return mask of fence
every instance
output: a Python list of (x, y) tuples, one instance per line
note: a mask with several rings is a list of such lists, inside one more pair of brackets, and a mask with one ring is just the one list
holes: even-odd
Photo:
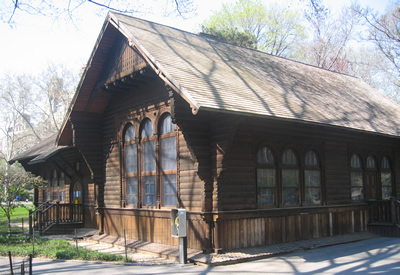
[(11, 275), (15, 275), (19, 274), (23, 275), (28, 274), (32, 275), (32, 255), (29, 255), (29, 257), (23, 257), (25, 258), (17, 257), (12, 257), (11, 252), (9, 252), (9, 271)]
[(400, 224), (400, 201), (393, 198), (389, 200), (379, 200), (369, 201), (369, 206), (370, 211), (369, 223), (379, 223), (396, 224)]

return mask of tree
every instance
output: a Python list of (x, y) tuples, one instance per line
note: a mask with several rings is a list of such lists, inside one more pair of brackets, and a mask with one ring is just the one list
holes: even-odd
[(78, 76), (74, 74), (69, 70), (62, 66), (53, 65), (49, 65), (48, 69), (35, 76), (23, 74), (19, 75), (5, 75), (0, 84), (0, 106), (3, 110), (0, 114), (0, 130), (2, 134), (0, 138), (1, 143), (0, 158), (8, 161), (18, 154), (51, 135), (58, 132), (65, 116), (78, 80)]
[(372, 10), (367, 8), (353, 7), (354, 11), (361, 15), (369, 27), (369, 33), (365, 40), (372, 42), (376, 47), (378, 51), (384, 55), (386, 59), (390, 62), (392, 67), (388, 69), (396, 72), (397, 76), (396, 85), (400, 88), (400, 2), (395, 2), (386, 9), (384, 14), (380, 15)]
[(3, 135), (3, 141), (1, 153), (1, 158), (7, 161), (17, 154), (25, 150), (42, 139), (34, 126), (34, 118), (38, 115), (34, 107), (34, 103), (36, 100), (36, 94), (32, 86), (32, 80), (30, 76), (26, 75), (6, 75), (2, 81), (0, 87), (0, 107), (2, 111), (0, 114), (0, 129)]
[[(127, 14), (133, 14), (146, 11), (140, 0), (132, 1), (110, 0), (71, 0), (67, 1), (51, 0), (41, 1), (43, 0), (5, 0), (0, 5), (0, 21), (9, 23), (9, 24), (13, 23), (14, 17), (17, 13), (39, 15), (55, 18), (61, 18), (72, 19), (77, 10), (82, 9), (87, 9), (88, 5), (98, 7), (101, 11), (108, 10), (114, 11)], [(193, 4), (193, 0), (164, 0), (164, 5), (165, 13), (169, 14), (173, 12), (177, 13), (182, 17), (193, 13), (195, 9)], [(153, 6), (161, 6), (162, 4), (153, 1)]]
[(351, 39), (352, 40), (356, 27), (358, 24), (358, 18), (351, 8), (347, 7), (344, 7), (338, 17), (335, 18), (329, 9), (323, 5), (323, 0), (309, 0), (308, 7), (305, 12), (305, 16), (310, 24), (310, 30), (312, 30), (312, 39), (304, 48), (303, 61), (321, 68), (344, 73), (348, 73), (349, 64), (346, 59), (346, 47)]
[(218, 40), (221, 41), (234, 45), (248, 48), (252, 49), (255, 48), (255, 39), (252, 35), (248, 33), (243, 31), (239, 31), (236, 29), (229, 28), (227, 29), (218, 29), (214, 27), (210, 27), (208, 28), (203, 26), (203, 33), (212, 35), (214, 37)]
[[(207, 20), (203, 22), (202, 27), (205, 32), (210, 31), (210, 34), (217, 33), (222, 35), (231, 34), (233, 29), (238, 33), (245, 33), (248, 37), (252, 37), (255, 42), (251, 44), (256, 49), (261, 50), (274, 55), (283, 56), (290, 56), (292, 51), (296, 46), (296, 41), (303, 38), (304, 34), (304, 30), (301, 24), (301, 20), (300, 13), (287, 7), (280, 6), (276, 4), (266, 7), (256, 0), (239, 0), (234, 4), (224, 4), (221, 10), (214, 14)], [(231, 41), (231, 37), (226, 37), (222, 40), (237, 44), (241, 44)]]
[(19, 164), (14, 164), (10, 166), (0, 168), (0, 208), (4, 213), (8, 220), (8, 229), (11, 233), (11, 215), (15, 208), (24, 207), (24, 205), (16, 202), (16, 198), (24, 189), (26, 187), (30, 185), (34, 187), (39, 188), (44, 186), (46, 182), (39, 176), (35, 176), (29, 172), (25, 172), (25, 171)]

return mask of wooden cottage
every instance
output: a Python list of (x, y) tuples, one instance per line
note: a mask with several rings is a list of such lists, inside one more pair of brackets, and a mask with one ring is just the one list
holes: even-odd
[(27, 169), (48, 178), (49, 188), (35, 192), (37, 204), (57, 202), (57, 207), (79, 205), (83, 213), (78, 220), (85, 227), (97, 228), (106, 234), (122, 236), (125, 230), (127, 238), (165, 244), (177, 244), (170, 231), (170, 209), (181, 208), (187, 209), (188, 247), (212, 251), (294, 241), (371, 230), (373, 223), (379, 221), (395, 223), (398, 206), (394, 198), (400, 198), (400, 107), (383, 96), (359, 79), (264, 53), (227, 44), (199, 35), (116, 13), (108, 14), (60, 132), (44, 153), (42, 144), (17, 158)]

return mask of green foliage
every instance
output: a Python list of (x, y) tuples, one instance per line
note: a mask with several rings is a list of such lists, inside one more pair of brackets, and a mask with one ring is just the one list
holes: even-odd
[(78, 252), (75, 246), (66, 241), (54, 240), (50, 240), (39, 238), (35, 238), (35, 242), (33, 246), (33, 239), (25, 235), (12, 236), (6, 235), (0, 236), (0, 256), (7, 256), (9, 251), (10, 251), (13, 256), (26, 257), (33, 253), (33, 248), (34, 246), (34, 257), (44, 257), (54, 259), (70, 259), (108, 261), (123, 261), (124, 257), (121, 255), (117, 255), (99, 252), (96, 252), (86, 248), (79, 247)]
[(212, 35), (218, 40), (224, 42), (234, 45), (249, 48), (255, 48), (255, 40), (252, 34), (244, 32), (245, 31), (239, 31), (236, 29), (231, 28), (227, 29), (217, 29), (213, 27), (208, 28), (204, 26), (203, 31), (204, 33)]
[(304, 39), (305, 33), (304, 28), (301, 23), (302, 20), (301, 15), (297, 10), (275, 4), (267, 7), (256, 0), (240, 0), (233, 4), (224, 4), (221, 10), (217, 12), (202, 24), (203, 31), (216, 36), (221, 40), (237, 45), (258, 49), (277, 56), (288, 56), (293, 55), (298, 45), (298, 40)]
[(16, 197), (24, 191), (26, 186), (31, 186), (39, 188), (45, 185), (45, 181), (39, 176), (35, 176), (31, 173), (24, 170), (21, 166), (16, 163), (10, 166), (0, 168), (0, 208), (4, 214), (7, 218), (9, 223), (9, 230), (11, 230), (11, 215), (14, 210), (21, 207), (26, 207), (20, 203), (15, 201)]

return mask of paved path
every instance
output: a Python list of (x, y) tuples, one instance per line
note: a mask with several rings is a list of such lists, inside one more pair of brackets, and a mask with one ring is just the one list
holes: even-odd
[[(164, 264), (152, 265), (103, 263), (80, 261), (56, 261), (34, 258), (33, 263), (33, 274), (95, 274), (99, 275), (104, 274), (110, 275), (115, 274), (182, 274), (215, 275), (223, 273), (240, 274), (322, 274), (400, 274), (400, 238), (375, 238), (356, 242), (300, 251), (289, 254), (235, 264), (215, 266), (189, 264), (185, 265), (173, 264)], [(0, 274), (9, 274), (7, 257), (0, 257)]]

